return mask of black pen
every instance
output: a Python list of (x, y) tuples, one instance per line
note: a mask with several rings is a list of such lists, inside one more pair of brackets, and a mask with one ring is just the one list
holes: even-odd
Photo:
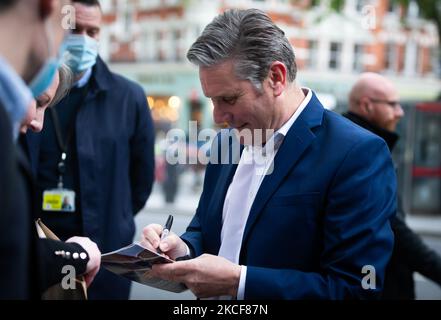
[(162, 232), (161, 235), (160, 239), (161, 241), (167, 237), (169, 233), (172, 226), (173, 220), (173, 216), (171, 215), (169, 215)]
[[(160, 237), (160, 241), (161, 241), (167, 237), (170, 231), (173, 221), (173, 216), (171, 215), (169, 215), (167, 220), (164, 226)], [(163, 254), (162, 250), (161, 250), (158, 245), (157, 251), (159, 254)]]

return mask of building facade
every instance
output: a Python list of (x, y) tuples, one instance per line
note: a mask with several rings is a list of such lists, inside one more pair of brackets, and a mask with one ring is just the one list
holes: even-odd
[[(258, 8), (266, 11), (285, 32), (294, 48), (299, 71), (298, 80), (301, 84), (312, 88), (320, 94), (325, 105), (332, 108), (346, 101), (347, 94), (357, 75), (363, 71), (372, 71), (385, 74), (396, 83), (404, 100), (429, 100), (436, 97), (440, 86), (437, 65), (438, 38), (435, 25), (421, 18), (416, 2), (412, 1), (407, 10), (390, 0), (347, 0), (341, 13), (330, 12), (327, 0), (322, 0), (320, 5), (312, 6), (310, 0), (108, 0), (102, 2), (105, 19), (101, 43), (101, 56), (110, 63), (112, 68), (141, 83), (150, 97), (153, 109), (155, 120), (171, 121), (179, 126), (184, 125), (189, 120), (201, 121), (203, 127), (212, 127), (211, 114), (212, 107), (201, 91), (196, 68), (187, 62), (185, 56), (188, 48), (214, 16), (229, 8)], [(175, 103), (170, 106), (169, 101), (171, 97)], [(405, 17), (406, 25), (400, 21)]]

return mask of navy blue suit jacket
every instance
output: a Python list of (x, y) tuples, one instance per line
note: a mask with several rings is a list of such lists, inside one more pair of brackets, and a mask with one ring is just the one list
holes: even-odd
[[(289, 131), (275, 157), (273, 173), (264, 178), (250, 211), (242, 240), (239, 263), (247, 266), (245, 290), (245, 299), (339, 299), (376, 297), (382, 288), (386, 266), (391, 255), (393, 244), (393, 235), (389, 222), (396, 209), (396, 179), (388, 147), (382, 139), (357, 126), (340, 116), (323, 108), (314, 94), (311, 100)], [(206, 253), (217, 255), (220, 247), (223, 205), (227, 189), (238, 165), (210, 163), (207, 167), (202, 195), (195, 215), (182, 238), (186, 241), (196, 256)], [(375, 281), (365, 281), (376, 289), (365, 290), (362, 285), (362, 279), (373, 272), (362, 273), (363, 266), (373, 266), (375, 270)], [(226, 138), (218, 135), (219, 150), (224, 147)], [(234, 149), (234, 141), (226, 144), (230, 150)]]

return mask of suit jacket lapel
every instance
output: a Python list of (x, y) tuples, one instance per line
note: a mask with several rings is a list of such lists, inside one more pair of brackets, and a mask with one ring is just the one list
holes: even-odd
[(250, 210), (250, 213), (245, 228), (242, 243), (242, 248), (246, 242), (252, 227), (258, 218), (265, 205), (277, 189), (285, 177), (292, 169), (305, 151), (315, 138), (315, 134), (310, 129), (321, 124), (324, 110), (322, 106), (314, 94), (304, 111), (300, 115), (288, 132), (274, 159), (274, 168), (273, 172), (264, 178)]

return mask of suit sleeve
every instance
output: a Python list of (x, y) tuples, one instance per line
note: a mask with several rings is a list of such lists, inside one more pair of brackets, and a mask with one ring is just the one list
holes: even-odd
[(320, 260), (320, 268), (315, 272), (305, 272), (298, 270), (275, 269), (247, 266), (245, 293), (245, 299), (362, 299), (377, 298), (383, 287), (385, 270), (393, 249), (393, 235), (389, 221), (396, 211), (396, 180), (393, 165), (386, 144), (378, 138), (368, 137), (354, 146), (347, 154), (337, 170), (329, 189), (322, 218), (323, 228), (323, 248)]
[[(192, 257), (196, 257), (202, 255), (204, 252), (202, 232), (200, 220), (201, 218), (201, 208), (205, 208), (206, 196), (205, 191), (203, 191), (202, 195), (201, 195), (197, 210), (185, 232), (181, 237), (181, 238), (188, 246), (190, 250)], [(208, 180), (205, 176), (203, 190), (207, 190), (205, 184)], [(206, 171), (206, 176), (211, 168), (209, 164)]]
[[(86, 251), (77, 243), (69, 243), (48, 239), (39, 239), (37, 241), (37, 247), (39, 266), (39, 278), (40, 284), (39, 286), (43, 292), (53, 285), (61, 282), (66, 273), (63, 273), (63, 267), (69, 265), (74, 267), (77, 276), (84, 274), (89, 258)], [(75, 259), (73, 257), (73, 253), (78, 253), (79, 256), (82, 252), (86, 254), (86, 258), (84, 259), (79, 258)], [(71, 254), (68, 256), (56, 255), (55, 252), (63, 250)]]
[(203, 191), (200, 198), (196, 212), (186, 231), (181, 237), (183, 241), (187, 244), (193, 257), (199, 256), (206, 252), (204, 246), (201, 222), (202, 217), (203, 219), (204, 211), (208, 206), (213, 188), (212, 181), (218, 179), (212, 174), (218, 171), (213, 168), (218, 164), (223, 162), (226, 159), (222, 159), (222, 155), (227, 155), (231, 154), (223, 148), (229, 148), (229, 144), (222, 142), (226, 140), (223, 136), (221, 131), (213, 140), (210, 151), (210, 161), (206, 167), (204, 180)]
[(141, 88), (136, 86), (135, 94), (136, 114), (136, 121), (134, 134), (130, 142), (130, 174), (132, 197), (132, 203), (133, 213), (135, 214), (143, 208), (151, 192), (154, 180), (154, 142), (155, 138), (153, 122), (145, 94)]
[(189, 248), (191, 257), (196, 257), (201, 255), (204, 253), (203, 250), (202, 238), (201, 227), (200, 225), (198, 211), (195, 215), (187, 228), (186, 232), (180, 238), (186, 243)]

